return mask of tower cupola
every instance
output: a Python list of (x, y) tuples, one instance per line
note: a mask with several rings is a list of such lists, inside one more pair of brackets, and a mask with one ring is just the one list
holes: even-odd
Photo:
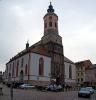
[(44, 22), (44, 34), (42, 38), (41, 37), (42, 43), (43, 44), (47, 44), (45, 43), (51, 42), (56, 43), (62, 45), (62, 37), (59, 35), (58, 30), (58, 18), (57, 14), (56, 14), (54, 9), (51, 3), (51, 1), (48, 7), (47, 12), (43, 18)]
[(51, 5), (51, 1), (48, 9), (47, 12), (54, 12), (53, 6)]
[(54, 10), (52, 5), (50, 1), (50, 5), (48, 7), (47, 12), (44, 17), (43, 20), (44, 18), (44, 35), (53, 34), (58, 34), (58, 16), (53, 12), (56, 10)]

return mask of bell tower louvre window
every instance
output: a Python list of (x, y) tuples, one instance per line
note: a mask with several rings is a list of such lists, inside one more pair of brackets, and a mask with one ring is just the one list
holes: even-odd
[(49, 27), (52, 27), (52, 22), (49, 22)]

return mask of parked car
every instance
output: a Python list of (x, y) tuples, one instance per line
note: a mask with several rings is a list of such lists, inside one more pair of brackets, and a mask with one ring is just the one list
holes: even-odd
[(30, 84), (23, 84), (19, 86), (21, 89), (29, 89), (34, 88), (36, 87)]
[(89, 97), (90, 99), (91, 95), (91, 92), (86, 88), (81, 88), (78, 93), (78, 97)]
[(94, 89), (91, 87), (86, 87), (91, 93), (92, 95), (94, 93)]
[(25, 83), (13, 83), (13, 86), (11, 87), (15, 88), (19, 88), (20, 84), (21, 85)]
[(47, 87), (48, 92), (49, 91), (56, 91), (57, 92), (62, 90), (63, 89), (61, 85), (51, 84)]

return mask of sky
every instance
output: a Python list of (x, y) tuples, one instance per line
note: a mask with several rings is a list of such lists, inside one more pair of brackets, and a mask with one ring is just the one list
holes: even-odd
[(95, 64), (96, 62), (96, 36), (96, 0), (0, 0), (0, 70), (3, 71), (5, 70), (6, 63), (14, 56), (19, 52), (23, 50), (26, 46), (25, 45), (28, 40), (30, 45), (30, 46), (40, 40), (44, 33), (43, 18), (46, 13), (47, 13), (47, 9), (49, 5), (49, 2), (52, 1), (52, 4), (55, 10), (55, 13), (58, 15), (59, 19), (59, 35), (63, 37), (62, 38), (64, 49), (64, 55), (74, 62), (90, 59), (93, 64)]

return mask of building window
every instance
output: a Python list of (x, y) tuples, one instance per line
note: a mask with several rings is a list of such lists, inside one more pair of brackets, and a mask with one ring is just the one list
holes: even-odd
[(72, 79), (72, 66), (70, 64), (69, 69), (69, 78)]
[(44, 75), (44, 62), (43, 58), (40, 58), (39, 61), (39, 75)]
[(21, 62), (21, 67), (23, 67), (24, 59), (22, 57)]
[(13, 61), (12, 73), (12, 77), (14, 77), (14, 63)]
[(78, 78), (78, 82), (79, 84), (79, 80)]
[(49, 27), (52, 27), (52, 22), (49, 22)]
[(25, 70), (25, 75), (27, 75), (28, 69), (27, 65), (26, 63)]
[(81, 78), (81, 82), (83, 82), (83, 78)]
[(83, 76), (83, 72), (81, 72), (81, 76)]
[(16, 74), (16, 77), (18, 77), (18, 71), (19, 63), (19, 59), (17, 62)]

